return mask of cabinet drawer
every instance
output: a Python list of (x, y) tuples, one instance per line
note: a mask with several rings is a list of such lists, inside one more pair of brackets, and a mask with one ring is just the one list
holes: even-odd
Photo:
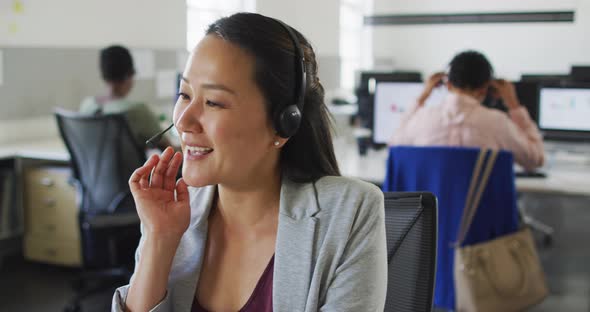
[(72, 241), (55, 241), (28, 235), (30, 236), (25, 236), (25, 243), (24, 250), (25, 258), (29, 260), (42, 262), (46, 263), (63, 265), (68, 266), (81, 266), (82, 261), (80, 243)]
[(42, 195), (52, 194), (55, 190), (64, 189), (71, 189), (73, 194), (73, 187), (68, 183), (68, 179), (70, 176), (71, 170), (66, 167), (37, 167), (27, 169), (25, 173), (25, 187)]
[(78, 213), (76, 203), (76, 199), (75, 188), (66, 182), (71, 172), (68, 168), (50, 167), (41, 167), (27, 170), (25, 174), (25, 209), (27, 224), (27, 233), (43, 237), (75, 240), (79, 240), (79, 231), (77, 217)]

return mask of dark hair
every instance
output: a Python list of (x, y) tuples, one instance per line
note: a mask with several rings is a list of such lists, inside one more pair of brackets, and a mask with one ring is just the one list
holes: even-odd
[(135, 72), (132, 58), (129, 50), (124, 47), (115, 45), (102, 49), (100, 52), (100, 68), (102, 76), (105, 81), (114, 82), (122, 81), (132, 76)]
[(491, 65), (484, 55), (476, 51), (465, 51), (455, 56), (450, 63), (449, 78), (450, 83), (454, 86), (461, 89), (477, 89), (484, 86), (487, 83), (491, 81), (493, 74), (493, 69)]
[[(207, 35), (214, 35), (238, 46), (253, 56), (255, 64), (254, 79), (266, 99), (267, 112), (269, 120), (273, 121), (282, 108), (294, 103), (295, 97), (296, 72), (295, 47), (288, 33), (282, 25), (272, 18), (253, 13), (238, 13), (228, 17), (222, 18), (211, 24), (206, 32)], [(324, 101), (324, 90), (317, 76), (318, 69), (313, 49), (305, 37), (293, 28), (303, 51), (307, 76), (307, 86), (304, 98), (304, 105), (300, 127), (295, 135), (291, 137), (282, 149), (280, 159), (281, 170), (290, 179), (297, 182), (307, 182), (314, 181), (323, 176), (332, 175), (340, 175), (332, 143), (332, 122)]]

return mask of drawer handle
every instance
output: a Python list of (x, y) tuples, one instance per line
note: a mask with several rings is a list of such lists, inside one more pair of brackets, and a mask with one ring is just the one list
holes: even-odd
[(57, 251), (54, 249), (46, 249), (45, 252), (47, 256), (54, 257), (57, 255)]
[(43, 177), (45, 178), (42, 178), (40, 182), (41, 184), (41, 185), (45, 186), (50, 187), (54, 185), (54, 183), (53, 179), (52, 179), (48, 177)]
[(54, 207), (56, 203), (56, 200), (52, 198), (48, 198), (44, 199), (44, 204), (48, 207)]

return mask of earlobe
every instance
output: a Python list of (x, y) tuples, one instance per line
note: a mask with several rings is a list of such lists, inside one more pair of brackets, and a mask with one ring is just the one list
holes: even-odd
[(281, 148), (287, 143), (288, 139), (282, 138), (280, 137), (276, 137), (272, 143), (272, 146), (276, 148)]

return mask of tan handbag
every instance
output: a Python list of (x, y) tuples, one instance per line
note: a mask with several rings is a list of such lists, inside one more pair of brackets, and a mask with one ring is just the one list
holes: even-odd
[(457, 245), (455, 251), (454, 272), (457, 312), (499, 312), (522, 311), (531, 306), (542, 301), (548, 294), (544, 273), (539, 260), (530, 230), (525, 227), (514, 233), (508, 234), (489, 241), (468, 246), (460, 247), (465, 239), (498, 154), (498, 151), (491, 151), (479, 184), (477, 184), (484, 162), (487, 150), (481, 149), (472, 175), (457, 239)]

